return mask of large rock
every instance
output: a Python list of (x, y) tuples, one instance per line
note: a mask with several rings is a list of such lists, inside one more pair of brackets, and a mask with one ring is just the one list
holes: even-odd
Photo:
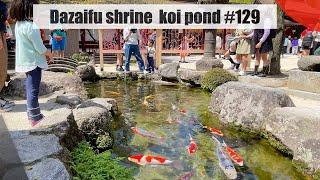
[(61, 95), (58, 95), (56, 98), (56, 103), (64, 105), (68, 105), (72, 107), (74, 107), (82, 103), (82, 101), (81, 97), (75, 94), (65, 94)]
[(178, 81), (177, 74), (178, 69), (179, 67), (179, 63), (175, 62), (171, 63), (168, 63), (160, 65), (159, 69), (158, 71), (161, 76), (163, 80), (174, 81)]
[(300, 70), (307, 71), (315, 71), (320, 72), (320, 56), (303, 56), (305, 57), (301, 57), (298, 61), (298, 66)]
[(220, 86), (213, 91), (210, 106), (210, 108), (212, 111), (220, 114), (220, 120), (224, 123), (233, 123), (238, 126), (255, 131), (259, 130), (263, 127), (263, 123), (274, 108), (281, 107), (290, 107), (294, 106), (292, 100), (282, 91), (277, 89), (266, 87), (259, 86), (254, 84), (235, 82), (229, 82)]
[(189, 69), (185, 69), (181, 68), (178, 71), (178, 75), (179, 79), (183, 82), (189, 83), (193, 85), (199, 86), (201, 83), (201, 79), (205, 73), (205, 71), (197, 71)]
[(76, 68), (76, 72), (75, 73), (84, 81), (95, 81), (99, 78), (98, 77), (95, 70), (94, 66), (88, 65), (81, 65)]
[(292, 89), (305, 91), (315, 93), (320, 93), (320, 72), (303, 71), (299, 70), (290, 70), (289, 73), (288, 88)]
[(311, 107), (305, 108), (287, 107), (285, 108), (275, 108), (272, 112), (270, 116), (265, 123), (265, 127), (266, 131), (270, 133), (285, 146), (288, 150), (293, 156), (293, 159), (306, 164), (311, 172), (315, 172), (315, 171), (320, 169), (320, 107), (309, 108)]
[(60, 161), (56, 159), (49, 158), (42, 161), (31, 166), (26, 168), (27, 170), (26, 172), (29, 179), (32, 180), (68, 180), (71, 178), (70, 177), (64, 165)]
[(110, 111), (105, 108), (104, 108), (97, 106), (91, 106), (87, 107), (79, 108), (73, 110), (74, 118), (80, 130), (91, 144), (96, 147), (104, 150), (109, 148), (112, 147), (113, 138), (110, 136), (111, 132), (111, 124), (113, 120), (113, 118)]
[(203, 59), (196, 61), (196, 70), (199, 71), (206, 71), (210, 70), (214, 68), (223, 68), (223, 62), (222, 64), (221, 60), (217, 59), (213, 59), (209, 58), (211, 59)]
[(109, 130), (111, 123), (113, 120), (113, 118), (110, 112), (106, 109), (100, 107), (94, 106), (90, 107), (78, 108), (73, 110), (74, 118), (80, 130), (86, 133), (90, 133), (93, 132), (98, 129)]
[[(59, 73), (55, 72), (43, 71), (42, 76), (42, 78), (40, 86), (40, 95), (46, 95), (52, 93), (56, 91), (63, 90), (66, 92), (75, 93), (85, 97), (86, 95), (85, 89), (82, 81), (78, 76), (72, 75), (65, 73)], [(25, 97), (25, 78), (26, 78), (25, 74), (18, 74), (12, 78), (13, 80), (9, 83), (7, 88), (5, 90), (5, 94), (9, 95), (10, 96), (14, 96)]]
[(95, 98), (88, 100), (84, 102), (77, 107), (78, 108), (93, 107), (99, 107), (107, 110), (111, 112), (113, 113), (111, 114), (116, 114), (118, 111), (117, 101), (115, 99), (109, 98)]

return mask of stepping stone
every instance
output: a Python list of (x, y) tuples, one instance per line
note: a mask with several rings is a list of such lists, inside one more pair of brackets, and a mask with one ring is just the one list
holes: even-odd
[(21, 161), (23, 163), (27, 164), (51, 155), (56, 155), (60, 153), (63, 150), (59, 143), (59, 139), (57, 136), (53, 135), (42, 135), (38, 136), (32, 135), (27, 135), (29, 136), (24, 136), (19, 138), (13, 139), (13, 142), (15, 146)]
[(37, 163), (30, 167), (27, 167), (26, 170), (27, 175), (30, 180), (68, 180), (71, 178), (70, 177), (64, 165), (59, 160), (50, 158)]

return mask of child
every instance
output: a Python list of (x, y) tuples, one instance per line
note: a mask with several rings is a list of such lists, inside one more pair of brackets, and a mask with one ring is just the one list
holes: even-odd
[(52, 55), (43, 44), (41, 37), (39, 28), (32, 22), (33, 4), (37, 4), (39, 2), (36, 0), (13, 0), (11, 5), (10, 12), (10, 17), (16, 21), (15, 29), (16, 43), (16, 72), (24, 72), (26, 75), (26, 85), (27, 107), (27, 111), (28, 119), (30, 120), (32, 127), (38, 124), (44, 117), (40, 110), (38, 99), (40, 82), (41, 80), (41, 73), (42, 69), (46, 69), (49, 65), (46, 63), (51, 63)]
[(237, 40), (238, 41), (239, 40), (234, 37), (230, 37), (229, 40), (232, 39), (232, 40), (227, 48), (228, 48), (228, 49), (224, 55), (224, 58), (230, 61), (231, 65), (230, 70), (235, 70), (235, 71), (239, 70), (240, 64), (236, 59)]
[(64, 30), (60, 29), (56, 29), (51, 32), (52, 42), (52, 50), (55, 58), (56, 57), (64, 57), (64, 53), (66, 42), (66, 32)]
[(192, 40), (193, 42), (194, 37), (190, 38), (189, 38), (185, 35), (182, 39), (182, 41), (180, 47), (180, 61), (178, 62), (185, 63), (186, 63), (185, 58), (185, 57), (189, 54), (185, 51), (189, 49), (189, 44)]
[(292, 40), (292, 53), (293, 55), (297, 55), (298, 54), (298, 50), (299, 44), (297, 37), (293, 37), (295, 38)]
[(147, 68), (146, 70), (150, 73), (154, 73), (154, 63), (155, 49), (153, 45), (154, 45), (154, 43), (151, 39), (148, 43), (148, 46), (146, 47), (147, 51), (147, 61), (148, 63)]

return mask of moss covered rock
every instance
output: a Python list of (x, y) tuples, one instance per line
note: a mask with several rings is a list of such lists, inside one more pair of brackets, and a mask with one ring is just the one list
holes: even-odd
[(220, 68), (214, 68), (206, 73), (202, 78), (201, 81), (201, 87), (204, 89), (211, 91), (215, 90), (216, 88), (217, 87), (227, 82), (232, 81), (236, 81), (238, 80), (236, 76), (232, 75), (232, 74), (225, 70)]

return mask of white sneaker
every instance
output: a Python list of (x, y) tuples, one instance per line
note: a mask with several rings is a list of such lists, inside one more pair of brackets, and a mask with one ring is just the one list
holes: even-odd
[(148, 74), (149, 72), (145, 70), (143, 72), (144, 74)]
[(246, 72), (244, 71), (240, 71), (239, 74), (241, 76), (245, 76), (246, 74)]

